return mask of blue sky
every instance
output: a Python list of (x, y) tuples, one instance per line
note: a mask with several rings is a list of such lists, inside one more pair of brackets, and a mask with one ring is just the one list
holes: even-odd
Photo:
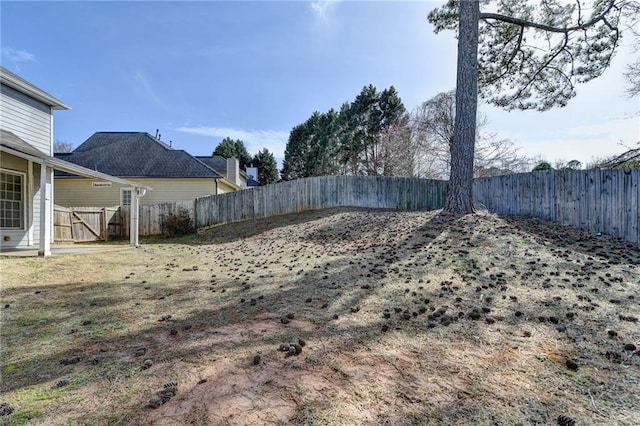
[[(308, 118), (314, 110), (327, 111), (355, 98), (363, 86), (372, 83), (380, 90), (394, 84), (408, 110), (455, 85), (456, 39), (451, 31), (435, 35), (425, 16), (441, 2), (342, 1), (180, 2), (4, 2), (0, 5), (2, 65), (70, 105), (73, 110), (55, 112), (54, 139), (79, 145), (96, 131), (146, 131), (154, 135), (158, 128), (164, 140), (194, 155), (209, 155), (224, 136), (243, 139), (251, 155), (265, 146), (281, 159), (290, 129)], [(568, 107), (547, 112), (507, 112), (481, 105), (490, 122), (488, 129), (515, 141), (526, 155), (540, 155), (549, 161), (577, 159), (585, 162), (596, 156), (623, 152), (620, 140), (631, 146), (640, 139), (639, 99), (625, 99), (622, 72), (632, 57), (629, 39), (604, 77), (579, 87), (577, 96)]]

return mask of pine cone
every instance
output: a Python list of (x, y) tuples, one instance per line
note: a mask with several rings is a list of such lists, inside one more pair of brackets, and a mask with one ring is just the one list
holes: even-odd
[(565, 415), (559, 415), (557, 421), (558, 425), (561, 426), (575, 426), (576, 422), (577, 421), (573, 418)]

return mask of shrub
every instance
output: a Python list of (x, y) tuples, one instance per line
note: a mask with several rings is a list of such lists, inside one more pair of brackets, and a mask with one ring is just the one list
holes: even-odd
[(170, 237), (176, 237), (190, 234), (195, 232), (195, 228), (192, 220), (187, 210), (183, 208), (178, 208), (175, 213), (172, 213), (162, 216), (162, 233)]

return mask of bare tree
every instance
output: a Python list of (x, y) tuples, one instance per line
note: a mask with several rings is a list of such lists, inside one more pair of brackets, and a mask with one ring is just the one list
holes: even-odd
[[(444, 179), (448, 178), (451, 165), (451, 151), (454, 141), (456, 105), (456, 98), (454, 90), (446, 93), (440, 93), (413, 110), (411, 124), (414, 145), (418, 148), (417, 165), (417, 171), (418, 175), (431, 178)], [(511, 139), (498, 139), (497, 134), (483, 131), (487, 124), (487, 118), (479, 113), (476, 122), (475, 160), (473, 170), (473, 177), (484, 177), (526, 171), (531, 167), (531, 159), (519, 153), (519, 149)]]
[(54, 153), (68, 153), (72, 152), (73, 148), (73, 146), (70, 142), (57, 140), (53, 145)]
[(474, 178), (487, 177), (514, 173), (525, 172), (530, 169), (532, 163), (532, 159), (519, 153), (520, 150), (511, 139), (499, 139), (496, 133), (479, 133), (477, 137), (475, 153), (474, 170)]
[(450, 146), (453, 139), (455, 116), (455, 93), (451, 91), (439, 94), (414, 109), (411, 114), (410, 124), (413, 142), (417, 149), (416, 164), (416, 174), (422, 177), (436, 179), (448, 178), (450, 167)]
[(587, 168), (608, 169), (631, 169), (640, 168), (640, 143), (639, 141), (636, 148), (632, 148), (626, 145), (627, 150), (621, 154), (606, 158), (598, 159), (588, 165)]
[(381, 155), (381, 168), (384, 176), (395, 176), (414, 177), (416, 168), (416, 160), (418, 149), (411, 136), (411, 129), (409, 123), (409, 115), (405, 114), (399, 121), (391, 125), (381, 133), (379, 143)]

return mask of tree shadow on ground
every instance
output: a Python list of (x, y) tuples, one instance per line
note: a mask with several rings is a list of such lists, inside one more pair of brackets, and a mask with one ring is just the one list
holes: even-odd
[(498, 216), (513, 228), (524, 234), (534, 236), (539, 242), (553, 245), (556, 249), (576, 251), (586, 255), (607, 260), (609, 264), (618, 264), (623, 263), (631, 265), (640, 265), (640, 245), (617, 238), (605, 235), (595, 235), (590, 231), (570, 226), (552, 223), (543, 219), (519, 216), (505, 216)]
[[(119, 406), (114, 399), (108, 410), (121, 419), (129, 413), (154, 418), (185, 420), (185, 414), (171, 413), (171, 403), (152, 413), (140, 410), (156, 387), (179, 376), (181, 394), (201, 396), (199, 387), (215, 394), (216, 386), (238, 395), (249, 393), (257, 399), (253, 409), (268, 411), (270, 403), (282, 403), (282, 397), (296, 397), (294, 421), (330, 418), (333, 409), (346, 403), (367, 414), (374, 404), (378, 418), (366, 420), (371, 423), (420, 424), (431, 421), (508, 420), (505, 407), (511, 407), (514, 419), (545, 422), (560, 409), (552, 394), (532, 402), (533, 392), (513, 386), (514, 381), (539, 386), (538, 380), (556, 380), (567, 389), (557, 391), (573, 404), (582, 390), (596, 392), (594, 382), (610, 385), (621, 376), (608, 377), (594, 371), (602, 366), (615, 370), (605, 353), (619, 353), (620, 340), (604, 336), (603, 324), (612, 324), (621, 331), (627, 326), (613, 315), (623, 309), (636, 313), (632, 299), (611, 303), (616, 288), (583, 285), (586, 277), (579, 268), (563, 269), (535, 253), (543, 246), (499, 246), (485, 218), (421, 214), (358, 212), (358, 217), (335, 213), (320, 217), (332, 219), (315, 225), (312, 219), (296, 222), (302, 229), (285, 230), (282, 225), (270, 228), (282, 242), (265, 241), (271, 249), (242, 247), (242, 237), (229, 232), (227, 243), (237, 243), (236, 252), (220, 260), (229, 274), (209, 279), (206, 273), (173, 268), (171, 280), (151, 281), (145, 285), (122, 282), (80, 283), (50, 287), (47, 291), (71, 294), (65, 309), (92, 321), (90, 330), (83, 330), (53, 352), (14, 363), (1, 389), (5, 392), (82, 373), (115, 384), (131, 380), (137, 393)], [(295, 342), (299, 337), (308, 342), (300, 357), (287, 357), (276, 349), (281, 343)], [(588, 370), (581, 385), (565, 375), (567, 359), (573, 358)], [(126, 284), (132, 290), (128, 295), (95, 297), (105, 286)], [(546, 353), (546, 360), (532, 360), (546, 341), (555, 341), (555, 353)], [(242, 265), (242, 260), (261, 252), (273, 257)], [(5, 289), (28, 304), (26, 293), (18, 287)], [(229, 383), (246, 376), (246, 386), (232, 392)], [(155, 359), (155, 367), (142, 371), (142, 360), (147, 357)], [(327, 391), (314, 391), (307, 381), (314, 377)], [(61, 358), (81, 357), (77, 364), (60, 366)], [(132, 309), (150, 312), (148, 318), (129, 317)], [(169, 249), (165, 257), (156, 254), (159, 269), (172, 257)], [(377, 404), (366, 398), (368, 387), (376, 388)], [(264, 393), (277, 388), (275, 396), (251, 394), (252, 386)], [(103, 332), (115, 323), (126, 324), (109, 335)], [(69, 316), (60, 317), (81, 330), (81, 318), (71, 321)], [(27, 334), (35, 338), (40, 330), (26, 325)], [(260, 352), (263, 363), (253, 367), (251, 360)], [(294, 243), (307, 245), (298, 253), (287, 245)], [(225, 368), (209, 374), (207, 368), (219, 363)], [(143, 356), (134, 356), (140, 346), (147, 350)], [(174, 313), (178, 306), (186, 308), (179, 316)], [(292, 313), (294, 317), (285, 325), (282, 320)], [(509, 232), (508, 225), (495, 234)], [(33, 327), (47, 328), (47, 322)], [(49, 374), (33, 381), (42, 372)]]

